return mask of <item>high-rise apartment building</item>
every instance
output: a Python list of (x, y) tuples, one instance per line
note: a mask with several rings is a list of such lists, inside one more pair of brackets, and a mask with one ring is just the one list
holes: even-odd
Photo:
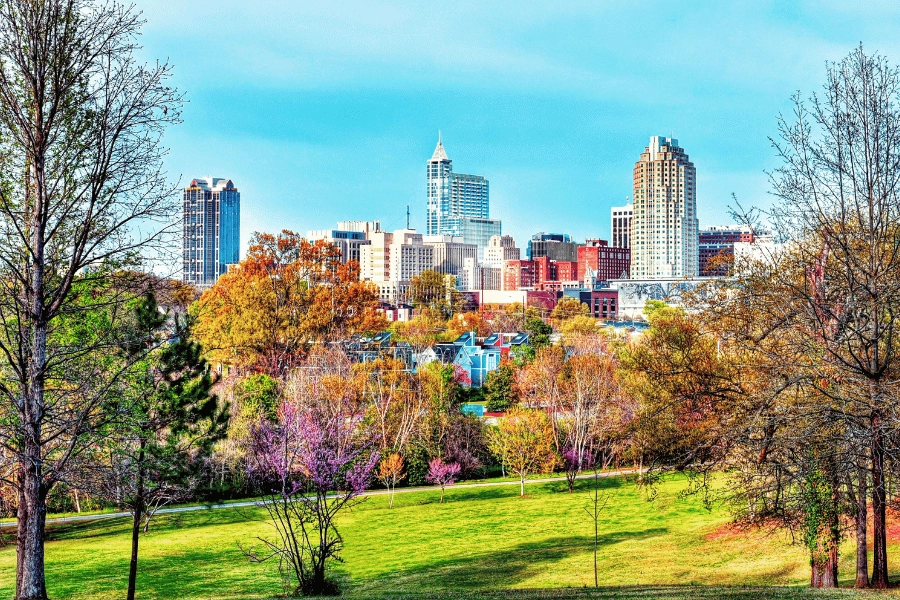
[(612, 207), (611, 212), (611, 227), (612, 225), (610, 245), (619, 248), (630, 248), (630, 238), (633, 213), (633, 205), (629, 204), (621, 207)]
[(696, 176), (695, 167), (676, 139), (654, 135), (636, 163), (634, 170), (634, 195), (630, 245), (631, 251), (631, 279), (644, 279), (694, 277), (698, 273), (698, 222), (696, 216)]
[(240, 259), (240, 193), (230, 179), (206, 177), (193, 179), (183, 193), (183, 281), (202, 289), (212, 286), (220, 276), (226, 272), (228, 265), (238, 263)]
[(465, 243), (478, 245), (480, 255), (492, 235), (501, 235), (501, 221), (489, 218), (489, 181), (482, 176), (454, 173), (452, 169), (452, 160), (446, 155), (440, 136), (434, 152), (427, 165), (427, 206), (426, 235), (447, 235), (463, 237)]

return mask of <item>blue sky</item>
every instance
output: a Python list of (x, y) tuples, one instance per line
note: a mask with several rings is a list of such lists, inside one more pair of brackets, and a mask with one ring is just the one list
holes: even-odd
[(195, 176), (231, 177), (242, 193), (242, 237), (244, 245), (253, 231), (326, 229), (345, 219), (380, 219), (388, 230), (404, 226), (407, 203), (411, 206), (412, 226), (424, 226), (425, 168), (440, 129), (455, 171), (483, 175), (491, 181), (491, 213), (523, 247), (528, 236), (539, 231), (562, 231), (579, 238), (609, 236), (609, 208), (630, 196), (632, 166), (651, 135), (675, 135), (697, 167), (700, 226), (727, 223), (732, 192), (746, 204), (768, 204), (766, 170), (778, 165), (768, 138), (776, 133), (777, 114), (790, 110), (790, 95), (799, 90), (806, 95), (822, 87), (826, 61), (842, 59), (858, 42), (900, 64), (900, 8), (889, 2), (487, 2), (319, 2), (288, 0), (136, 0), (145, 17), (142, 57), (169, 60), (175, 67), (174, 83), (187, 97), (183, 123), (167, 132), (169, 174), (185, 183)]

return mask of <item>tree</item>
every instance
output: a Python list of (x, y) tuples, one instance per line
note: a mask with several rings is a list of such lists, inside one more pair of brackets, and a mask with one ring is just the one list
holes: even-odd
[[(198, 344), (190, 338), (190, 327), (176, 316), (170, 338), (162, 331), (170, 316), (160, 312), (152, 289), (135, 308), (138, 340), (154, 340), (159, 347), (138, 362), (129, 386), (129, 413), (119, 433), (114, 436), (110, 453), (113, 457), (112, 476), (108, 481), (107, 497), (129, 508), (133, 517), (132, 548), (127, 597), (131, 600), (135, 597), (139, 542), (142, 520), (145, 533), (152, 517), (159, 508), (188, 494), (200, 457), (211, 453), (213, 443), (224, 435), (228, 422), (228, 407), (220, 407), (211, 390), (214, 383)], [(130, 348), (131, 355), (143, 352), (142, 344)]]
[(551, 313), (551, 320), (557, 328), (570, 319), (580, 316), (589, 316), (590, 312), (589, 307), (575, 298), (564, 296), (558, 302)]
[(487, 375), (484, 386), (484, 394), (487, 410), (495, 412), (502, 412), (508, 410), (517, 400), (517, 391), (515, 385), (515, 370), (510, 361), (504, 359), (498, 367)]
[(441, 487), (441, 496), (440, 503), (444, 503), (444, 494), (446, 486), (455, 483), (456, 477), (460, 471), (460, 465), (457, 463), (444, 463), (440, 456), (429, 461), (429, 472), (426, 478), (427, 481)]
[[(900, 351), (895, 333), (900, 322), (900, 257), (896, 241), (900, 235), (900, 157), (894, 150), (900, 142), (900, 73), (881, 56), (866, 54), (861, 46), (838, 63), (828, 64), (824, 93), (805, 99), (796, 94), (791, 116), (779, 118), (779, 137), (773, 141), (782, 165), (770, 176), (774, 195), (780, 200), (767, 216), (783, 246), (764, 260), (734, 264), (735, 282), (724, 304), (711, 309), (726, 324), (728, 338), (741, 341), (742, 350), (764, 357), (772, 373), (784, 372), (802, 400), (786, 412), (766, 411), (767, 418), (760, 421), (764, 463), (778, 456), (778, 443), (789, 448), (800, 443), (799, 432), (825, 430), (840, 433), (825, 453), (838, 472), (851, 473), (856, 483), (844, 481), (833, 491), (855, 496), (858, 543), (857, 584), (864, 587), (868, 578), (866, 555), (866, 490), (871, 498), (873, 517), (873, 563), (871, 587), (888, 587), (886, 531), (887, 478), (900, 457), (897, 430), (900, 420), (898, 379)], [(738, 315), (750, 315), (750, 308), (756, 315), (749, 334), (742, 335)], [(816, 465), (808, 460), (794, 487), (802, 487)], [(745, 223), (755, 223), (758, 211), (742, 211)], [(774, 337), (781, 341), (780, 348), (766, 341)]]
[(544, 322), (540, 317), (534, 317), (527, 319), (525, 325), (525, 330), (530, 336), (529, 341), (530, 345), (536, 350), (547, 346), (551, 343), (549, 337), (552, 332), (552, 327)]
[(347, 334), (383, 330), (387, 323), (377, 311), (379, 304), (377, 289), (370, 283), (359, 281), (358, 265), (353, 261), (342, 265), (338, 246), (320, 241), (310, 242), (293, 232), (285, 230), (276, 235), (255, 232), (246, 258), (236, 268), (221, 276), (191, 309), (196, 318), (195, 335), (206, 350), (210, 359), (241, 367), (258, 369), (276, 378), (285, 374), (303, 358), (312, 342), (339, 339)]
[(546, 413), (538, 410), (514, 408), (498, 424), (489, 436), (489, 448), (510, 471), (518, 475), (520, 480), (520, 496), (525, 497), (525, 479), (530, 473), (551, 471), (556, 462), (553, 431)]
[(378, 454), (371, 451), (371, 441), (359, 428), (358, 421), (347, 417), (354, 412), (345, 396), (338, 407), (332, 405), (326, 410), (299, 407), (289, 401), (281, 405), (278, 424), (262, 422), (254, 428), (253, 439), (247, 462), (248, 473), (265, 499), (260, 505), (267, 510), (279, 535), (275, 539), (257, 538), (264, 544), (261, 553), (253, 549), (245, 551), (253, 562), (277, 559), (286, 590), (305, 595), (332, 595), (338, 592), (337, 585), (326, 577), (326, 568), (331, 560), (338, 559), (343, 542), (337, 530), (336, 517), (343, 511), (358, 503), (378, 459)]
[(18, 492), (16, 598), (46, 599), (44, 556), (45, 499), (69, 466), (117, 411), (107, 397), (127, 363), (111, 364), (110, 348), (118, 347), (115, 328), (96, 330), (84, 345), (72, 346), (57, 332), (62, 320), (76, 321), (100, 310), (112, 318), (113, 325), (125, 316), (118, 309), (135, 295), (124, 284), (108, 285), (115, 279), (131, 277), (142, 251), (164, 253), (178, 211), (173, 189), (164, 179), (161, 137), (166, 126), (179, 121), (181, 96), (166, 83), (172, 69), (166, 64), (143, 64), (136, 58), (141, 17), (131, 6), (87, 0), (49, 0), (32, 2), (10, 1), (0, 4), (0, 177), (0, 281), (0, 318), (3, 322), (0, 349), (5, 371), (0, 441), (20, 465), (13, 482)]
[(456, 280), (454, 276), (442, 274), (432, 270), (425, 270), (410, 279), (410, 298), (413, 306), (437, 312), (446, 320), (459, 311), (462, 305), (462, 296), (456, 288)]
[(377, 477), (385, 486), (388, 492), (389, 500), (389, 508), (392, 508), (394, 496), (394, 491), (397, 484), (404, 479), (406, 475), (403, 469), (403, 458), (397, 453), (393, 453), (381, 459), (378, 468)]

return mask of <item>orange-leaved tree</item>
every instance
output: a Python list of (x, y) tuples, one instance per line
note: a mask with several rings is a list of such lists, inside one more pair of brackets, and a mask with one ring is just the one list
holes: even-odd
[(197, 319), (194, 334), (206, 350), (211, 360), (262, 371), (277, 377), (285, 373), (304, 357), (311, 343), (336, 339), (351, 333), (381, 330), (386, 324), (378, 311), (378, 292), (372, 285), (358, 280), (358, 265), (354, 260), (342, 265), (338, 247), (323, 241), (310, 242), (293, 232), (285, 230), (276, 235), (255, 232), (246, 258), (208, 290), (192, 308)]

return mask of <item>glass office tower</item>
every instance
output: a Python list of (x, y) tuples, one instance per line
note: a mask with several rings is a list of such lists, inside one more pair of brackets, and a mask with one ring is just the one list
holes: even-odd
[(426, 231), (427, 235), (447, 235), (464, 237), (465, 243), (478, 245), (480, 255), (492, 235), (501, 235), (501, 221), (489, 219), (489, 182), (482, 176), (456, 173), (452, 171), (452, 163), (445, 151), (439, 135), (438, 144), (427, 166), (427, 212)]
[(240, 259), (240, 193), (230, 179), (208, 177), (195, 179), (184, 189), (183, 200), (184, 219), (183, 224), (183, 281), (205, 290), (215, 283), (219, 276), (226, 272), (228, 265), (238, 263)]

